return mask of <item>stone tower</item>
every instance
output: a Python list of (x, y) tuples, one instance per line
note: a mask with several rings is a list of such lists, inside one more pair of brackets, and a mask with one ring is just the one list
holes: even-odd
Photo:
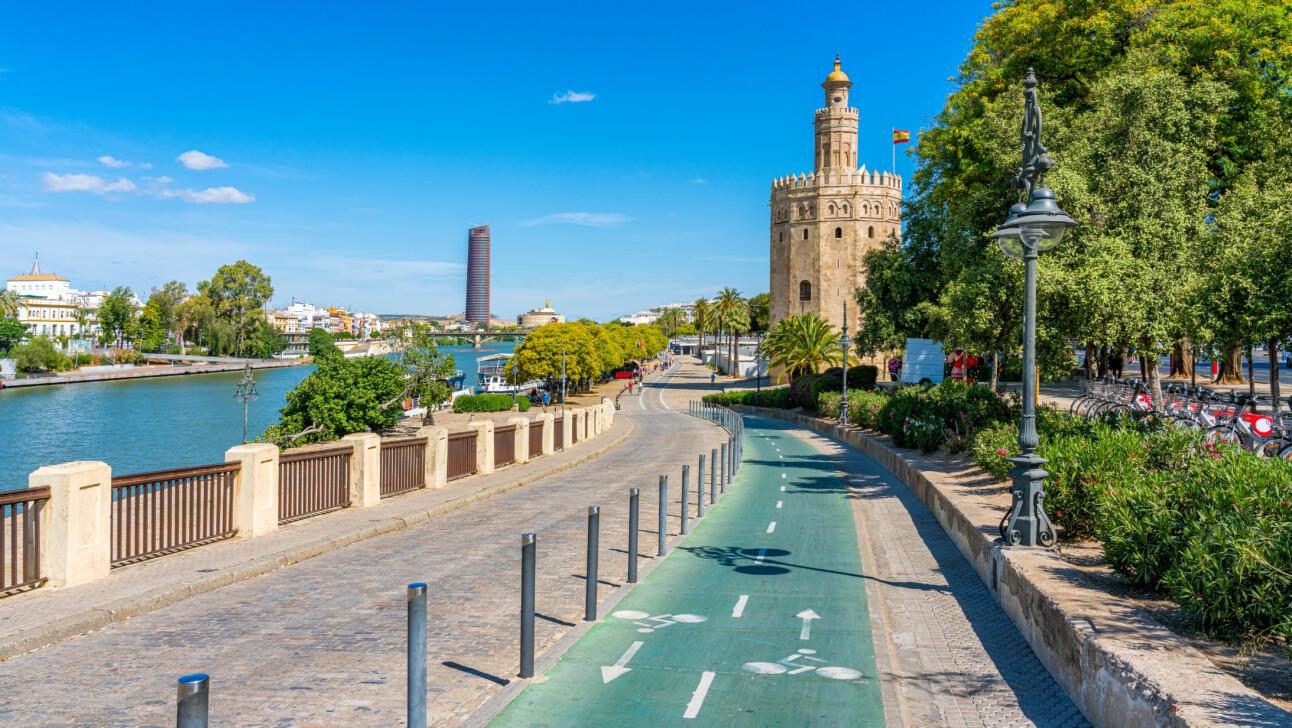
[(858, 109), (848, 106), (850, 82), (837, 57), (833, 69), (823, 84), (826, 106), (815, 112), (814, 169), (810, 174), (778, 178), (772, 183), (770, 203), (771, 235), (770, 315), (772, 324), (789, 316), (812, 312), (840, 328), (844, 302), (850, 303), (849, 329), (856, 331), (854, 289), (863, 285), (862, 257), (866, 250), (879, 246), (890, 233), (900, 235), (902, 178), (886, 172), (870, 172), (857, 166)]

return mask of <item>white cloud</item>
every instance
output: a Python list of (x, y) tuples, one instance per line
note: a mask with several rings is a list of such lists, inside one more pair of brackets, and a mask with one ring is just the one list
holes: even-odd
[(115, 182), (110, 182), (96, 175), (80, 174), (68, 174), (62, 175), (46, 172), (42, 176), (45, 192), (73, 192), (80, 191), (101, 194), (133, 192), (138, 189), (136, 185), (128, 179), (122, 178)]
[(254, 202), (256, 198), (253, 194), (243, 192), (233, 187), (215, 187), (196, 191), (191, 189), (177, 190), (165, 190), (158, 195), (162, 198), (170, 198), (174, 197), (193, 204), (241, 204)]
[(175, 159), (189, 169), (196, 170), (207, 170), (217, 168), (223, 168), (229, 166), (224, 161), (216, 157), (201, 152), (197, 150), (191, 150), (180, 155)]
[(108, 167), (117, 168), (132, 166), (133, 163), (129, 161), (119, 160), (107, 155), (97, 157), (97, 161)]
[(696, 178), (691, 180), (690, 179), (690, 183), (695, 184), (707, 184), (707, 180), (700, 178)]
[(597, 95), (587, 92), (576, 92), (571, 89), (564, 93), (556, 92), (548, 102), (552, 104), (560, 104), (568, 102), (573, 103), (587, 102), (593, 100)]
[(609, 227), (636, 219), (620, 213), (565, 212), (564, 212), (548, 215), (519, 223), (523, 225), (538, 225), (554, 223), (564, 223), (594, 227)]

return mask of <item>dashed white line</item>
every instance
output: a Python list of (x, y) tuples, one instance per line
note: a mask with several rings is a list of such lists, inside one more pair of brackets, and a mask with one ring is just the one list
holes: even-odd
[(766, 553), (766, 548), (760, 549), (754, 563), (763, 563)]
[[(783, 501), (778, 501), (776, 505), (777, 510), (782, 508)], [(781, 490), (784, 490), (783, 486)]]
[(702, 675), (700, 682), (689, 703), (683, 717), (687, 719), (692, 719), (697, 717), (716, 674), (715, 672), (705, 671)]
[(741, 595), (733, 610), (732, 617), (735, 618), (741, 618), (744, 610), (749, 598), (749, 595)]
[(769, 534), (774, 532), (776, 526), (776, 522), (772, 521), (769, 525), (766, 532), (767, 533)]
[(785, 473), (784, 474), (783, 472), (781, 477), (784, 479), (787, 477)]
[(786, 488), (785, 486), (781, 486), (780, 489), (781, 492), (785, 492)]

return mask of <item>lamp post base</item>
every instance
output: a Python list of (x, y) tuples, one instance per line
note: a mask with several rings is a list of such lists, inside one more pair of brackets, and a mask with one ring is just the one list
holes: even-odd
[(1013, 499), (1012, 507), (1000, 523), (1000, 534), (1006, 546), (1051, 548), (1056, 540), (1056, 534), (1045, 513), (1044, 506), (1045, 493), (1044, 480), (1049, 474), (1040, 467), (1049, 461), (1033, 453), (1025, 453), (1009, 460), (1016, 465), (1009, 473), (1012, 481), (1011, 492)]

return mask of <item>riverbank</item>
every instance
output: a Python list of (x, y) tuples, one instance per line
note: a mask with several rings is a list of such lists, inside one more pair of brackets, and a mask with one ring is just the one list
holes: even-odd
[[(164, 365), (148, 365), (127, 369), (81, 373), (74, 372), (47, 376), (30, 377), (23, 379), (3, 380), (0, 384), (0, 389), (46, 386), (80, 383), (120, 381), (160, 377), (240, 371), (248, 364), (244, 360), (237, 363), (223, 364)], [(272, 369), (299, 366), (309, 362), (303, 360), (268, 360), (249, 364), (252, 369)]]

